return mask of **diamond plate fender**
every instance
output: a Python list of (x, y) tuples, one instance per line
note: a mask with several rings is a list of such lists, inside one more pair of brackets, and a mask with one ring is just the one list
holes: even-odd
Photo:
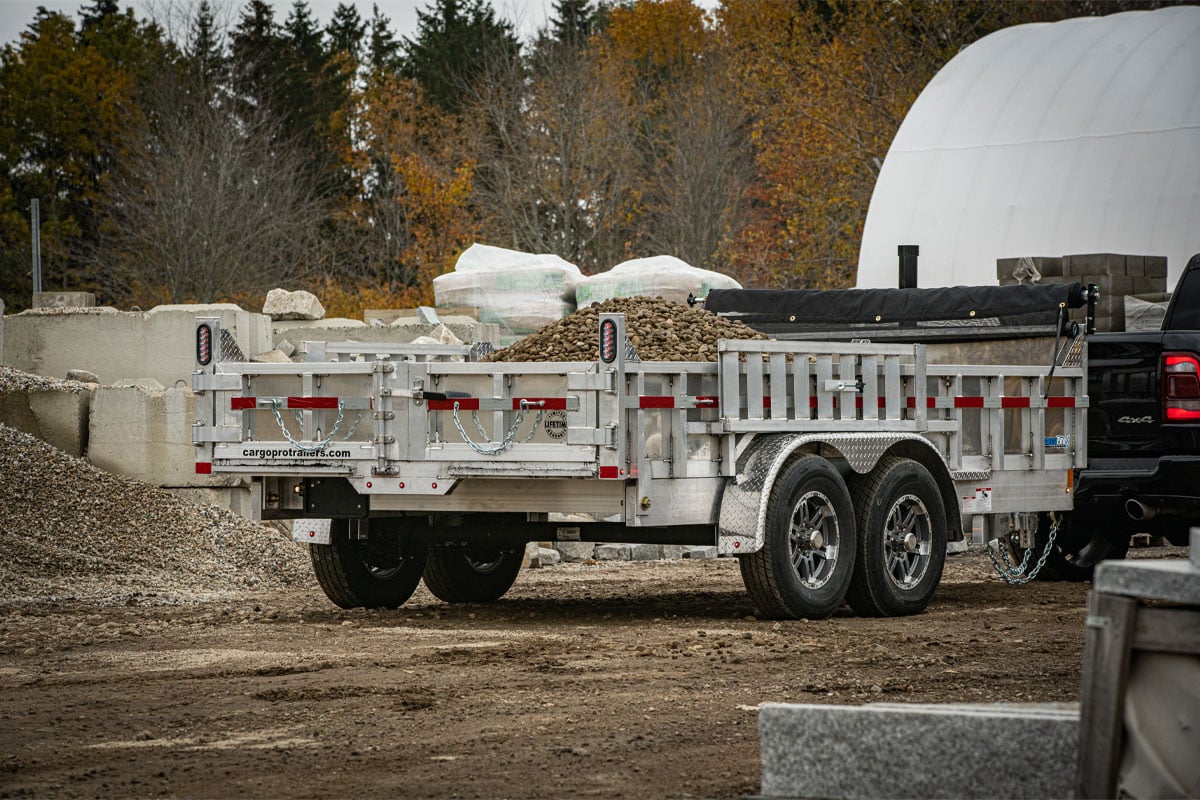
[(869, 473), (882, 456), (899, 441), (913, 441), (927, 448), (941, 460), (941, 456), (929, 441), (916, 434), (892, 433), (866, 433), (862, 434), (781, 434), (756, 437), (737, 459), (735, 476), (727, 483), (723, 491), (718, 520), (718, 553), (739, 555), (761, 550), (767, 517), (767, 502), (774, 483), (787, 460), (797, 449), (810, 444), (820, 444), (833, 449), (858, 473)]

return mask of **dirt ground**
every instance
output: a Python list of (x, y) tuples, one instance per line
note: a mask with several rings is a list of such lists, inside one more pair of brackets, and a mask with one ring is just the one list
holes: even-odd
[[(1088, 584), (1004, 585), (992, 572), (985, 555), (952, 556), (936, 599), (926, 613), (906, 619), (861, 619), (845, 611), (824, 622), (756, 620), (734, 560), (568, 565), (524, 572), (509, 595), (497, 604), (448, 606), (422, 590), (399, 612), (341, 611), (316, 589), (248, 595), (236, 601), (115, 607), (67, 603), (0, 607), (0, 797), (524, 797), (733, 797), (756, 793), (761, 783), (756, 709), (759, 703), (1077, 701)], [(1146, 550), (1148, 556), (1186, 557), (1186, 549)]]

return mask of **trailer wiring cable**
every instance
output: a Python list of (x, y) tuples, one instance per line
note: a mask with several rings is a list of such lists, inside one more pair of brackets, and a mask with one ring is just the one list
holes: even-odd
[(529, 432), (520, 442), (515, 442), (516, 434), (524, 419), (525, 412), (535, 404), (523, 399), (519, 402), (519, 408), (513, 423), (502, 440), (496, 444), (483, 429), (474, 410), (472, 416), (477, 428), (487, 444), (494, 444), (494, 447), (486, 447), (473, 441), (466, 432), (459, 416), (460, 403), (455, 401), (453, 405), (453, 423), (466, 444), (475, 452), (487, 456), (496, 455), (507, 450), (517, 443), (523, 444), (531, 440), (542, 421), (544, 401), (538, 401), (538, 410)]
[(1063, 325), (1065, 321), (1066, 313), (1066, 303), (1059, 303), (1058, 312), (1056, 323), (1056, 331), (1052, 363), (1043, 389), (1042, 400), (1045, 401), (1049, 393), (1053, 377), (1059, 360), (1060, 354), (1059, 348)]
[(1024, 550), (1024, 557), (1019, 565), (1013, 566), (1008, 556), (1007, 548), (999, 541), (995, 540), (1003, 565), (997, 559), (990, 542), (986, 546), (988, 554), (997, 572), (1008, 585), (1024, 585), (1035, 579), (1044, 566), (1053, 548), (1059, 529), (1061, 521), (1057, 514), (1051, 514), (1052, 522), (1047, 543), (1042, 553), (1032, 570), (1027, 570), (1029, 560), (1033, 552), (1032, 548)]

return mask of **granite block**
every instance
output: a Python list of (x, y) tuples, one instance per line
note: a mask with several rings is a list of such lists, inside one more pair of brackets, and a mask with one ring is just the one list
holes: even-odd
[(642, 561), (659, 560), (662, 556), (660, 545), (654, 544), (641, 543), (629, 545), (630, 555), (630, 559), (634, 561)]
[(896, 705), (852, 707), (816, 705), (765, 705), (761, 707), (759, 718), (762, 765), (762, 796), (769, 798), (834, 798), (853, 800), (872, 798), (1028, 798), (1069, 797), (1073, 791), (1079, 735), (1078, 711), (1041, 707), (1021, 708), (985, 706)]
[(1097, 565), (1093, 587), (1096, 592), (1200, 606), (1200, 566), (1189, 560), (1156, 560), (1152, 561), (1105, 561)]
[(1168, 272), (1167, 258), (1163, 256), (1144, 256), (1144, 274), (1146, 277), (1159, 278), (1166, 280)]
[(715, 546), (684, 546), (682, 558), (708, 560), (718, 558), (718, 548)]
[(554, 547), (560, 554), (564, 562), (581, 562), (593, 558), (596, 545), (591, 542), (579, 542), (561, 541), (555, 543)]
[(625, 544), (600, 544), (595, 547), (594, 556), (597, 560), (619, 560), (626, 561), (631, 559), (630, 546)]

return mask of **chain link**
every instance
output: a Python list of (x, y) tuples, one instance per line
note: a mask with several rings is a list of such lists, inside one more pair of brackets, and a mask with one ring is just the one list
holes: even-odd
[(996, 570), (1008, 585), (1024, 585), (1036, 578), (1044, 566), (1053, 548), (1059, 529), (1061, 521), (1057, 514), (1052, 514), (1048, 541), (1043, 551), (1032, 570), (1027, 570), (1028, 564), (1032, 554), (1032, 549), (1026, 549), (1022, 560), (1018, 566), (1013, 566), (1008, 556), (1008, 547), (996, 539), (997, 546), (1003, 565), (998, 561), (989, 542), (987, 546), (987, 551)]
[[(278, 400), (271, 400), (271, 409), (284, 438), (297, 449), (303, 452), (310, 453), (320, 451), (333, 441), (339, 430), (344, 418), (344, 402), (339, 400), (338, 405), (338, 416), (329, 435), (320, 441), (307, 444), (294, 438), (289, 432), (281, 414)], [(357, 418), (354, 424), (357, 425)]]
[[(495, 447), (486, 447), (475, 442), (467, 435), (459, 416), (460, 403), (456, 401), (453, 406), (453, 421), (459, 433), (472, 450), (482, 455), (497, 455), (513, 446), (517, 431), (524, 419), (524, 412), (530, 407), (527, 401), (521, 399), (519, 408), (513, 423), (502, 440), (498, 443), (494, 443), (484, 431), (474, 413), (472, 415), (478, 430), (488, 444), (495, 444)], [(543, 411), (539, 406), (534, 422), (529, 432), (519, 443), (523, 444), (531, 440), (541, 422)]]

